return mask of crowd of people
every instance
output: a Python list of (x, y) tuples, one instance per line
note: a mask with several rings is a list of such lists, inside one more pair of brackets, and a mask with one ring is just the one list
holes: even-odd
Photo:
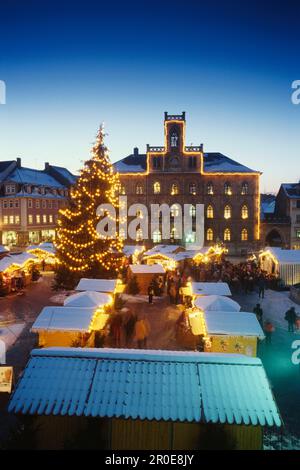
[(114, 347), (118, 348), (123, 347), (129, 348), (133, 345), (140, 349), (147, 349), (147, 340), (150, 333), (150, 324), (145, 314), (138, 314), (130, 308), (124, 307), (118, 312), (112, 315), (108, 326), (110, 344)]

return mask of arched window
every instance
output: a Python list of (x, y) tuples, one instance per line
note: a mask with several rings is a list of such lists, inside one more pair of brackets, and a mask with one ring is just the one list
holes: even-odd
[(247, 241), (248, 239), (248, 232), (246, 228), (244, 228), (243, 230), (242, 228), (241, 235), (241, 240), (243, 241)]
[(209, 195), (213, 195), (214, 193), (214, 188), (212, 183), (210, 181), (207, 185), (207, 194)]
[(170, 236), (171, 240), (178, 239), (178, 232), (176, 228), (177, 227), (173, 227), (171, 230), (171, 232)]
[(124, 228), (120, 228), (119, 233), (119, 238), (121, 239), (125, 239), (125, 230)]
[(180, 212), (180, 206), (177, 204), (173, 204), (170, 209), (170, 213), (172, 217), (176, 217), (179, 216)]
[(228, 205), (226, 205), (224, 209), (224, 218), (227, 219), (231, 218), (231, 207)]
[(228, 182), (226, 182), (224, 186), (224, 194), (227, 195), (232, 195), (232, 188), (230, 183)]
[(197, 190), (196, 183), (192, 182), (194, 183), (190, 183), (189, 186), (189, 194), (194, 195), (198, 194), (197, 193)]
[(137, 228), (136, 235), (136, 241), (142, 241), (143, 239), (143, 232), (141, 228), (139, 228), (138, 230)]
[(141, 210), (137, 210), (136, 212), (136, 216), (137, 218), (141, 218), (142, 220), (143, 216), (143, 211)]
[(247, 205), (243, 205), (241, 211), (241, 215), (242, 219), (248, 219), (249, 215), (249, 213)]
[(207, 233), (206, 237), (207, 241), (213, 241), (213, 231), (210, 227), (207, 231)]
[(173, 183), (171, 187), (171, 195), (178, 195), (179, 193), (179, 188), (177, 183)]
[(247, 182), (243, 182), (242, 185), (241, 190), (241, 194), (243, 195), (247, 195), (249, 190), (249, 187)]
[(194, 205), (190, 205), (189, 209), (189, 213), (190, 217), (195, 217), (196, 215), (196, 207)]
[(159, 231), (158, 229), (154, 231), (152, 237), (154, 243), (160, 243), (161, 241), (161, 234), (160, 229)]
[(214, 218), (214, 211), (212, 206), (210, 204), (207, 208), (206, 214), (207, 212), (207, 218), (211, 219)]
[(154, 194), (160, 194), (161, 190), (161, 186), (159, 182), (157, 180), (153, 185), (153, 190)]
[(224, 231), (224, 241), (230, 241), (231, 239), (231, 232), (229, 228), (226, 228)]
[(138, 195), (142, 195), (143, 193), (143, 188), (142, 184), (138, 183), (136, 186), (136, 194)]

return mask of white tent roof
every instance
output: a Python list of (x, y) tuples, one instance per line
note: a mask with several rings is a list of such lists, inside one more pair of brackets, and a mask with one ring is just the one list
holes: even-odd
[(91, 291), (109, 293), (114, 293), (117, 283), (117, 279), (94, 279), (82, 278), (79, 282), (75, 289), (75, 290), (80, 291)]
[(53, 243), (45, 242), (44, 242), (37, 245), (32, 245), (27, 248), (27, 252), (37, 250), (42, 250), (49, 253), (49, 254), (53, 254), (55, 253), (55, 249), (53, 245)]
[(225, 296), (215, 295), (207, 295), (209, 296), (197, 297), (194, 302), (195, 306), (205, 311), (230, 311), (228, 312), (234, 311), (239, 312), (241, 307), (238, 303), (231, 299)]
[(157, 254), (168, 255), (174, 253), (179, 249), (185, 250), (184, 249), (182, 246), (178, 245), (168, 245), (158, 244), (160, 245), (155, 245), (155, 246), (144, 253), (144, 256), (150, 256)]
[(97, 308), (79, 308), (71, 307), (49, 306), (44, 308), (32, 326), (32, 331), (47, 330), (55, 330), (84, 332), (88, 331), (95, 312)]
[(17, 265), (21, 267), (24, 263), (30, 259), (34, 260), (33, 261), (37, 260), (37, 258), (34, 254), (24, 253), (26, 252), (15, 255), (9, 255), (0, 260), (0, 272), (4, 271), (8, 268), (13, 265)]
[(133, 274), (164, 274), (165, 272), (165, 270), (161, 264), (146, 265), (144, 264), (138, 264), (134, 265), (131, 265), (129, 266)]
[(246, 312), (233, 312), (211, 311), (204, 313), (205, 322), (208, 334), (240, 336), (253, 336), (261, 338), (264, 338), (264, 334), (255, 314)]
[(73, 307), (91, 308), (96, 307), (100, 307), (111, 303), (112, 299), (110, 295), (103, 293), (91, 291), (83, 291), (85, 292), (80, 292), (67, 297), (64, 302), (64, 306)]
[(211, 295), (230, 296), (232, 295), (229, 287), (227, 283), (219, 282), (192, 282), (192, 291), (193, 295)]
[(300, 264), (300, 250), (290, 250), (273, 247), (268, 247), (264, 250), (266, 251), (262, 254), (265, 254), (265, 252), (270, 252), (277, 260), (280, 264)]

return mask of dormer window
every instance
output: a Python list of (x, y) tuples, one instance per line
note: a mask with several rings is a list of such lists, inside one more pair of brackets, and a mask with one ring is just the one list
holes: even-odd
[(14, 194), (16, 190), (16, 186), (13, 184), (7, 184), (5, 188), (6, 194)]

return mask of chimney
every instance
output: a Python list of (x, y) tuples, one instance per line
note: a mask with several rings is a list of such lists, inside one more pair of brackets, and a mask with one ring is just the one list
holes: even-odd
[(139, 155), (139, 150), (136, 146), (133, 150), (134, 155), (135, 157)]
[(17, 168), (21, 168), (21, 159), (19, 156), (16, 160)]
[(46, 172), (49, 171), (50, 167), (49, 162), (45, 162), (45, 170)]

